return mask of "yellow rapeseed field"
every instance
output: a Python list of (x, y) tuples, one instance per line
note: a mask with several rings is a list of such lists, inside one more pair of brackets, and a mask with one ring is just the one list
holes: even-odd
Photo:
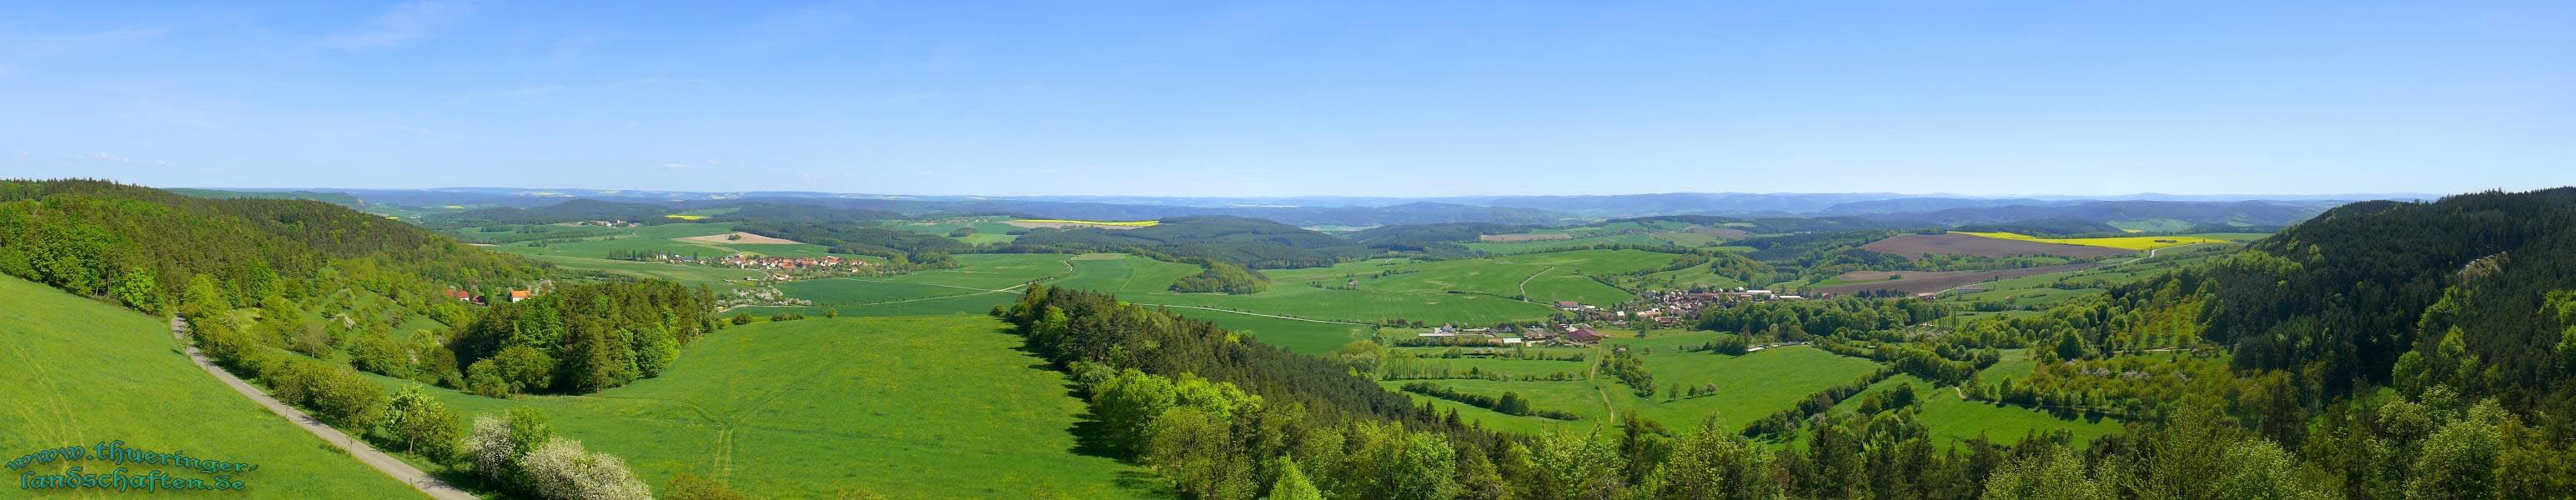
[(2226, 243), (2229, 241), (2212, 238), (2188, 236), (2148, 236), (2092, 238), (2042, 238), (2006, 232), (1955, 232), (1961, 234), (1984, 237), (2039, 242), (2084, 245), (2136, 250), (2143, 250), (2204, 243)]

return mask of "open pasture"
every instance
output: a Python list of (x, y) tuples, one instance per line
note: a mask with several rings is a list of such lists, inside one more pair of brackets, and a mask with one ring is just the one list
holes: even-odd
[(2075, 442), (2085, 442), (2121, 430), (2120, 421), (2104, 418), (2063, 418), (2044, 411), (2024, 407), (1966, 400), (1953, 388), (1934, 386), (1927, 381), (1909, 375), (1899, 374), (1877, 383), (1862, 392), (1837, 404), (1832, 411), (1839, 414), (1856, 413), (1864, 396), (1891, 391), (1900, 384), (1912, 384), (1920, 405), (1916, 418), (1945, 446), (1971, 440), (1982, 435), (1991, 442), (2002, 444), (2016, 443), (2035, 432), (2065, 431), (2071, 434)]
[(724, 235), (734, 234), (733, 223), (676, 223), (648, 226), (615, 228), (607, 235), (581, 238), (577, 241), (556, 241), (516, 243), (488, 248), (528, 255), (545, 255), (596, 258), (605, 258), (617, 253), (632, 252), (656, 252), (681, 255), (697, 255), (710, 258), (739, 253), (766, 256), (791, 257), (817, 257), (828, 255), (826, 247), (746, 234), (742, 240), (727, 240)]
[(660, 488), (679, 473), (714, 477), (755, 498), (828, 498), (844, 491), (872, 492), (896, 498), (1125, 498), (1165, 496), (1141, 470), (1107, 458), (1077, 454), (1073, 428), (1086, 406), (1067, 392), (1062, 374), (1035, 367), (1043, 362), (1017, 349), (1022, 339), (1002, 331), (1006, 324), (978, 314), (921, 317), (810, 319), (722, 329), (692, 344), (667, 374), (588, 396), (528, 396), (500, 401), (432, 387), (438, 397), (468, 414), (497, 414), (511, 407), (531, 406), (548, 414), (560, 434), (624, 458), (646, 481)]
[(496, 247), (500, 251), (520, 254), (541, 262), (547, 262), (571, 269), (588, 270), (633, 277), (663, 279), (694, 285), (703, 285), (720, 289), (733, 283), (762, 276), (763, 272), (756, 270), (649, 262), (528, 253), (516, 250), (525, 247)]
[[(1497, 395), (1509, 390), (1530, 399), (1533, 408), (1571, 412), (1585, 417), (1579, 422), (1563, 422), (1531, 416), (1514, 416), (1461, 409), (1461, 416), (1483, 422), (1486, 426), (1510, 430), (1580, 429), (1615, 425), (1615, 415), (1634, 414), (1672, 428), (1684, 428), (1712, 415), (1723, 418), (1731, 428), (1740, 429), (1760, 418), (1791, 406), (1817, 391), (1852, 381), (1878, 368), (1876, 362), (1834, 355), (1811, 347), (1791, 346), (1732, 356), (1703, 352), (1663, 352), (1644, 355), (1647, 370), (1660, 388), (1652, 398), (1640, 398), (1615, 378), (1601, 373), (1583, 381), (1544, 381), (1438, 380), (1431, 382), (1471, 393)], [(1717, 387), (1715, 395), (1666, 401), (1662, 387), (1697, 387), (1710, 385)], [(1395, 389), (1408, 381), (1381, 381), (1382, 385)], [(1432, 399), (1415, 394), (1417, 400)]]

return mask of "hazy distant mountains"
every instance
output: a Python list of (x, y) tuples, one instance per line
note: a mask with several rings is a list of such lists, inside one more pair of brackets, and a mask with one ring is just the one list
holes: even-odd
[[(2276, 226), (2304, 220), (2332, 206), (2368, 199), (2429, 200), (2436, 196), (2417, 194), (2363, 194), (2336, 196), (2246, 196), (2145, 194), (2102, 198), (2058, 197), (1995, 198), (1884, 193), (1670, 193), (1615, 195), (1399, 197), (1251, 197), (1047, 196), (1013, 197), (883, 195), (789, 191), (717, 192), (496, 188), (398, 189), (233, 189), (238, 192), (345, 195), (365, 203), (424, 208), (528, 208), (552, 206), (576, 199), (684, 208), (713, 208), (755, 203), (890, 211), (906, 214), (996, 214), (1096, 220), (1136, 220), (1215, 215), (1260, 218), (1291, 224), (1362, 226), (1445, 223), (1562, 224), (1613, 218), (1670, 215), (1717, 215), (1747, 217), (1858, 217), (1885, 222), (1948, 226), (2034, 221), (2154, 221), (2175, 227), (2197, 225)], [(224, 196), (225, 191), (195, 190), (201, 196)]]

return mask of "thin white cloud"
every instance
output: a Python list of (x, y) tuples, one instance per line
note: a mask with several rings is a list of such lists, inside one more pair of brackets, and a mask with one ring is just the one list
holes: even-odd
[(694, 167), (685, 163), (672, 162), (663, 164), (662, 168), (667, 171), (685, 171), (693, 169)]
[(441, 29), (462, 19), (472, 13), (472, 7), (463, 3), (430, 1), (415, 1), (397, 5), (372, 19), (363, 26), (327, 37), (320, 43), (324, 46), (350, 51), (361, 51), (402, 46), (428, 37)]

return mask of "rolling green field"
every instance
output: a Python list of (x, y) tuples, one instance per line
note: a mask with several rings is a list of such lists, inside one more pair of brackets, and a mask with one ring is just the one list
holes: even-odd
[[(522, 254), (532, 259), (574, 269), (593, 270), (630, 277), (662, 279), (693, 285), (702, 285), (718, 289), (731, 285), (727, 283), (762, 276), (763, 272), (755, 270), (649, 262), (552, 255), (540, 255)], [(511, 249), (525, 247), (495, 247), (501, 250), (512, 253), (520, 253)]]
[[(1679, 352), (1645, 355), (1647, 371), (1654, 375), (1657, 386), (1717, 386), (1717, 395), (1666, 401), (1660, 389), (1653, 398), (1639, 398), (1613, 376), (1599, 375), (1583, 381), (1504, 381), (1469, 379), (1428, 381), (1468, 393), (1499, 395), (1509, 390), (1529, 399), (1533, 408), (1569, 412), (1583, 416), (1583, 420), (1568, 422), (1529, 416), (1506, 415), (1414, 394), (1416, 401), (1437, 401), (1436, 405), (1459, 408), (1462, 417), (1492, 428), (1527, 432), (1615, 425), (1617, 414), (1634, 414), (1672, 428), (1685, 427), (1709, 416), (1717, 416), (1738, 430), (1764, 416), (1789, 407), (1817, 391), (1857, 379), (1878, 367), (1868, 360), (1834, 355), (1812, 347), (1792, 346), (1764, 350), (1741, 356)], [(1505, 360), (1476, 360), (1454, 365), (1460, 368)], [(1392, 390), (1414, 380), (1380, 381)], [(1568, 363), (1561, 361), (1515, 361), (1519, 363)]]
[(735, 225), (730, 223), (676, 223), (646, 226), (611, 228), (615, 231), (608, 236), (587, 237), (575, 242), (548, 242), (541, 246), (528, 246), (534, 242), (503, 245), (486, 248), (534, 256), (559, 256), (593, 258), (604, 258), (615, 252), (647, 251), (685, 255), (694, 254), (710, 258), (736, 253), (786, 257), (818, 257), (827, 255), (825, 246), (803, 243), (783, 244), (697, 243), (680, 241), (673, 239), (731, 233)]
[(960, 228), (973, 228), (975, 232), (966, 236), (951, 238), (971, 245), (1006, 244), (1016, 240), (1018, 236), (1007, 233), (1014, 230), (1026, 229), (1002, 223), (1013, 219), (1006, 217), (969, 217), (919, 221), (888, 221), (883, 228), (945, 236)]
[(1967, 441), (1982, 435), (1992, 442), (2003, 444), (2016, 443), (2036, 431), (2067, 431), (2079, 443), (2120, 431), (2121, 425), (2118, 420), (2106, 419), (2060, 418), (2045, 412), (2023, 407), (1964, 400), (1951, 388), (1940, 388), (1913, 376), (1900, 374), (1873, 385), (1861, 394), (1845, 400), (1833, 407), (1835, 413), (1850, 413), (1856, 411), (1863, 396), (1891, 390), (1901, 383), (1912, 384), (1921, 404), (1917, 417), (1933, 435), (1950, 444)]
[(716, 478), (755, 498), (825, 498), (844, 490), (876, 492), (894, 498), (1125, 498), (1166, 496), (1144, 471), (1107, 458), (1077, 454), (1072, 428), (1086, 410), (1084, 403), (1068, 394), (1066, 380), (1017, 348), (1022, 340), (1001, 330), (1007, 325), (981, 314), (907, 317), (816, 319), (747, 325), (720, 330), (690, 345), (668, 374), (586, 396), (535, 396), (498, 400), (432, 388), (451, 407), (469, 414), (496, 414), (516, 405), (538, 408), (550, 416), (560, 434), (624, 458), (645, 480), (659, 488), (684, 471)]
[(1659, 238), (1660, 234), (1622, 234), (1620, 235), (1588, 236), (1579, 236), (1569, 239), (1502, 242), (1471, 242), (1462, 244), (1469, 248), (1495, 255), (1511, 254), (1549, 249), (1573, 247), (1582, 247), (1600, 244), (1666, 245), (1681, 244), (1672, 239)]
[[(182, 354), (164, 321), (11, 277), (0, 276), (0, 299), (10, 304), (8, 314), (0, 314), (0, 362), (8, 366), (13, 380), (0, 389), (0, 427), (0, 453), (12, 460), (42, 448), (93, 445), (123, 439), (125, 447), (261, 465), (248, 473), (223, 473), (249, 485), (245, 491), (206, 495), (231, 497), (244, 494), (251, 498), (423, 498), (414, 488), (367, 466), (224, 386)], [(93, 459), (26, 466), (11, 473), (61, 474), (74, 465), (93, 475), (127, 467), (129, 475), (159, 469), (181, 478), (211, 480), (214, 474), (130, 463), (123, 465)], [(44, 497), (73, 498), (128, 496), (111, 490), (45, 491)]]
[[(1199, 271), (1199, 267), (1116, 254), (959, 254), (961, 268), (923, 271), (898, 276), (794, 281), (779, 286), (791, 296), (816, 302), (805, 308), (743, 308), (758, 315), (785, 310), (816, 312), (833, 308), (850, 315), (981, 312), (1011, 299), (1018, 286), (1035, 280), (1053, 286), (1109, 292), (1133, 303), (1175, 308), (1176, 312), (1259, 333), (1272, 343), (1307, 353), (1321, 352), (1365, 336), (1364, 326), (1334, 323), (1373, 323), (1393, 319), (1472, 324), (1536, 320), (1557, 312), (1543, 301), (1568, 300), (1610, 305), (1634, 296), (1593, 279), (1589, 273), (1613, 273), (1662, 266), (1674, 257), (1668, 254), (1628, 250), (1587, 250), (1479, 259), (1427, 262), (1393, 259), (1348, 263), (1324, 268), (1264, 270), (1274, 281), (1269, 292), (1239, 295), (1169, 292), (1171, 282)], [(1513, 299), (1526, 287), (1531, 301)], [(1337, 288), (1356, 279), (1357, 289)]]
[[(2155, 257), (2117, 260), (2108, 265), (2084, 270), (2018, 277), (1977, 284), (1989, 290), (1954, 294), (1946, 297), (1957, 300), (2002, 302), (2015, 307), (2043, 308), (2080, 296), (2105, 293), (2105, 287), (2127, 284), (2155, 277), (2190, 266), (2221, 258), (2239, 246), (2228, 244), (2205, 244), (2201, 245), (2160, 249)], [(2073, 288), (2057, 287), (2062, 283), (2077, 285)]]

